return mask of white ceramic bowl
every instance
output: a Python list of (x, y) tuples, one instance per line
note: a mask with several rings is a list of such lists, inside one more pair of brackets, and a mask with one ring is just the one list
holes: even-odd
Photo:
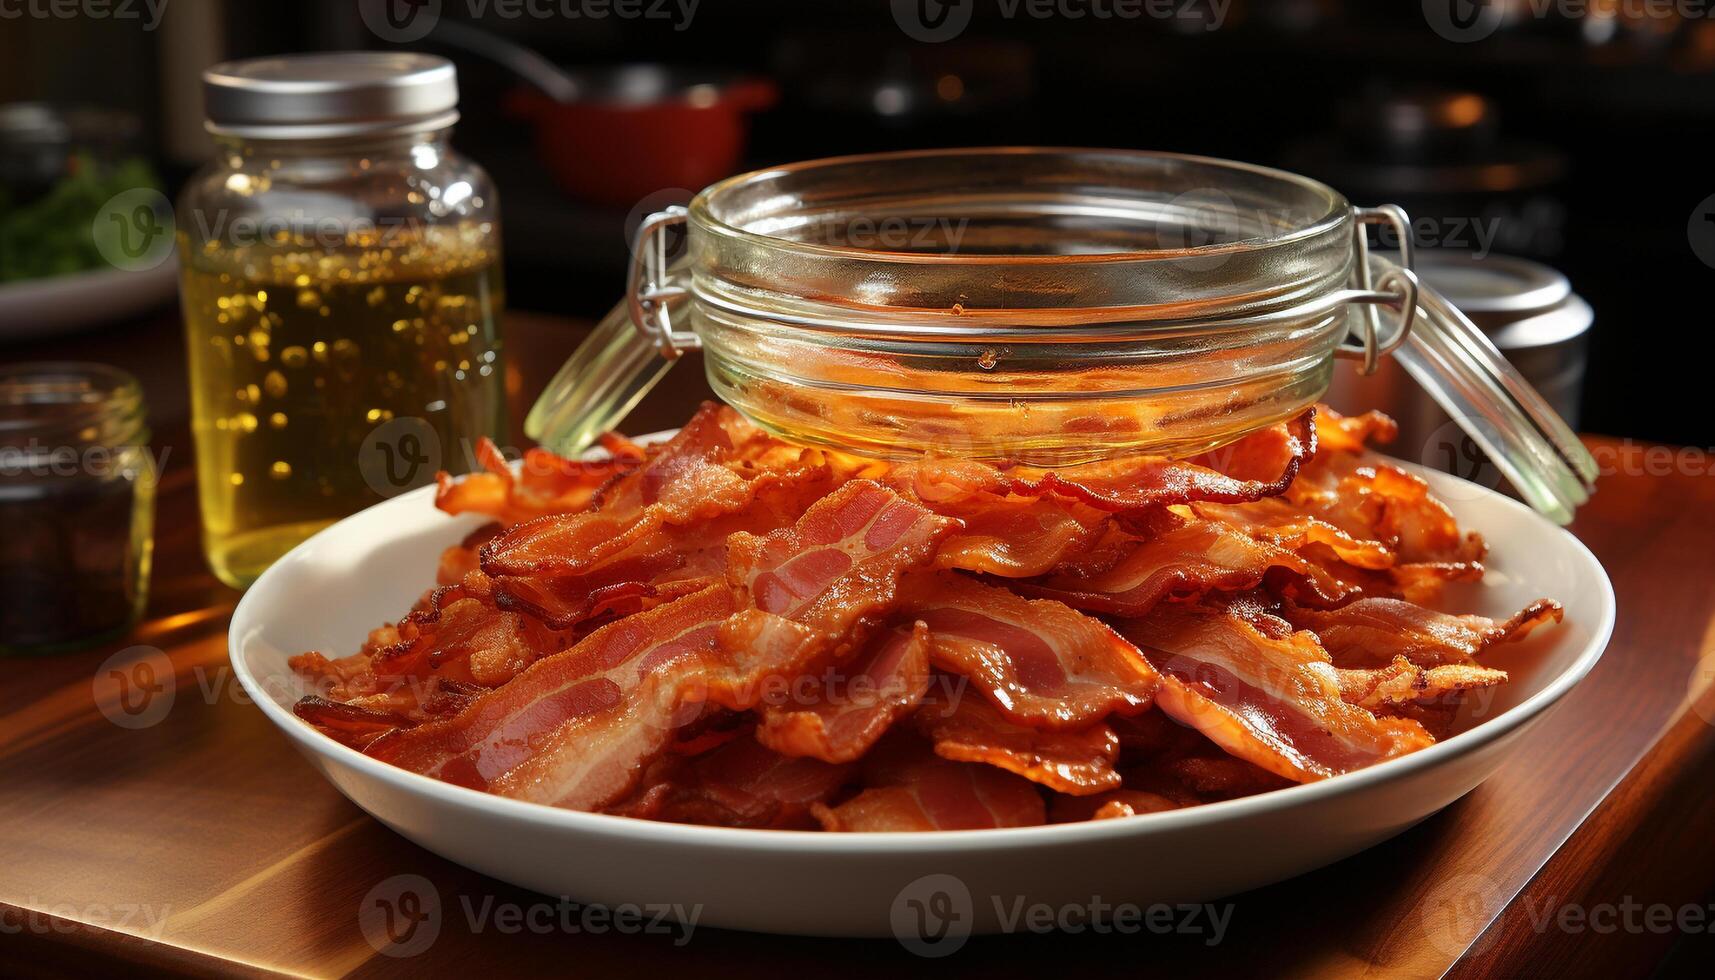
[(1458, 608), (1504, 618), (1543, 594), (1565, 603), (1567, 620), (1489, 657), (1513, 677), (1468, 719), (1469, 729), (1422, 751), (1340, 777), (1237, 800), (1126, 819), (1017, 829), (868, 835), (746, 830), (670, 824), (556, 809), (456, 787), (373, 760), (322, 735), (290, 713), (304, 689), (285, 661), (302, 650), (353, 652), (371, 628), (397, 619), (432, 581), (438, 553), (482, 521), (474, 516), (451, 518), (433, 509), (430, 488), (409, 493), (354, 515), (303, 543), (266, 572), (245, 595), (232, 618), (229, 641), (232, 664), (245, 689), (306, 757), (349, 799), (397, 832), (452, 861), (527, 888), (588, 903), (701, 906), (700, 924), (769, 932), (821, 935), (910, 935), (925, 890), (952, 892), (959, 930), (999, 931), (996, 897), (1009, 910), (1020, 900), (1056, 908), (1127, 902), (1139, 905), (1208, 901), (1315, 869), (1387, 839), (1452, 803), (1491, 774), (1534, 721), (1591, 670), (1609, 639), (1616, 613), (1612, 588), (1600, 564), (1578, 540), (1511, 499), (1446, 475), (1425, 473), (1465, 526), (1480, 530), (1492, 545), (1486, 581), (1450, 596)]

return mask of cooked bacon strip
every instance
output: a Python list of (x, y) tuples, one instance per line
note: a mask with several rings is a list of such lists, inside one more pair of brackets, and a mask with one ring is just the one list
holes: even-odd
[(1394, 555), (1387, 545), (1379, 541), (1359, 540), (1337, 527), (1298, 509), (1280, 498), (1271, 498), (1245, 504), (1223, 504), (1197, 503), (1190, 506), (1198, 517), (1223, 524), (1259, 540), (1297, 553), (1312, 544), (1326, 547), (1344, 563), (1363, 569), (1386, 569), (1394, 564)]
[(684, 706), (706, 700), (744, 708), (770, 674), (792, 671), (813, 645), (810, 631), (772, 616), (739, 614), (732, 593), (723, 586), (718, 586), (604, 627), (566, 652), (544, 660), (448, 720), (397, 733), (370, 745), (369, 753), (393, 764), (464, 786), (579, 809), (601, 808), (624, 794), (648, 760), (660, 752), (675, 728), (686, 721)]
[(833, 669), (801, 693), (795, 685), (788, 704), (766, 706), (755, 734), (758, 742), (784, 755), (813, 757), (830, 763), (852, 762), (869, 749), (896, 719), (913, 710), (929, 687), (929, 640), (926, 629), (919, 623), (916, 628), (900, 627), (878, 634), (867, 650), (845, 666)]
[[(667, 750), (678, 728), (694, 722), (710, 707), (744, 710), (754, 707), (773, 683), (801, 674), (826, 639), (802, 625), (755, 609), (742, 609), (720, 624), (708, 640), (684, 644), (685, 653), (653, 651), (632, 668), (635, 687), (615, 707), (558, 724), (535, 743), (533, 754), (487, 784), (490, 793), (575, 809), (602, 809), (629, 792), (647, 765)], [(609, 678), (628, 673), (624, 666), (609, 671)], [(614, 624), (620, 628), (639, 616)]]
[(1393, 441), (1399, 430), (1394, 420), (1379, 411), (1371, 411), (1355, 416), (1345, 416), (1322, 404), (1317, 407), (1316, 428), (1319, 451), (1361, 453), (1369, 442), (1389, 443)]
[(1208, 467), (1228, 476), (1258, 484), (1274, 484), (1281, 473), (1293, 473), (1309, 456), (1317, 451), (1317, 437), (1323, 428), (1317, 421), (1319, 408), (1313, 408), (1290, 421), (1263, 427), (1227, 444), (1188, 458), (1189, 462)]
[(644, 542), (644, 550), (654, 550), (647, 539), (663, 525), (663, 512), (652, 509), (641, 513), (587, 512), (547, 516), (517, 525), (484, 546), (481, 553), (481, 565), (486, 573), (496, 578), (532, 575), (586, 575), (590, 570)]
[[(378, 679), (426, 678), (433, 676), (491, 686), (500, 685), (543, 655), (563, 649), (565, 638), (538, 621), (496, 607), (492, 595), (477, 595), (462, 584), (433, 590), (427, 602), (402, 620), (397, 629), (398, 642), (372, 653), (369, 666)], [(479, 572), (467, 576), (464, 582), (485, 581)]]
[(1084, 504), (1053, 497), (1001, 497), (985, 494), (952, 504), (929, 505), (936, 513), (959, 519), (965, 527), (945, 540), (936, 558), (937, 567), (987, 573), (1008, 578), (1021, 578), (1048, 574), (1065, 562), (1083, 554), (1108, 530), (1108, 515)]
[(809, 814), (810, 805), (827, 802), (845, 783), (852, 767), (806, 758), (789, 758), (771, 750), (743, 733), (713, 750), (690, 759), (670, 757), (660, 773), (652, 775), (631, 800), (608, 811), (655, 820), (720, 826), (803, 829), (816, 826)]
[(914, 755), (885, 769), (870, 764), (870, 786), (851, 799), (837, 806), (813, 805), (811, 810), (826, 831), (852, 832), (895, 832), (976, 829), (1040, 825), (1045, 822), (1045, 808), (1041, 795), (1030, 781), (992, 766), (957, 763), (941, 759), (919, 748)]
[(495, 577), (540, 574), (579, 574), (639, 543), (666, 524), (688, 525), (737, 511), (752, 501), (756, 489), (744, 476), (721, 463), (733, 453), (733, 437), (729, 428), (737, 417), (731, 410), (707, 406), (644, 464), (622, 475), (603, 490), (595, 511), (554, 515), (516, 525), (483, 549), (483, 570)]
[(564, 723), (606, 711), (622, 703), (646, 672), (713, 645), (719, 627), (736, 609), (731, 593), (715, 586), (697, 594), (604, 627), (566, 651), (543, 660), (448, 721), (428, 725), (371, 749), (371, 754), (411, 770), (480, 789), (531, 755), (535, 741)]
[(1219, 521), (1190, 520), (1151, 535), (1115, 567), (1091, 576), (1061, 574), (1018, 584), (1020, 591), (1058, 600), (1077, 609), (1129, 617), (1142, 616), (1164, 599), (1191, 597), (1215, 590), (1228, 592), (1254, 588), (1273, 573), (1291, 581), (1291, 590), (1306, 602), (1327, 605), (1343, 599), (1348, 590), (1325, 570), (1291, 551), (1254, 539)]
[(1049, 805), (1049, 822), (1064, 823), (1127, 817), (1181, 808), (1182, 804), (1157, 793), (1130, 789), (1119, 789), (1094, 795), (1084, 796), (1056, 795)]
[(1268, 479), (1242, 479), (1195, 462), (1157, 457), (1133, 457), (1050, 470), (1022, 467), (1009, 471), (1012, 491), (1026, 495), (1055, 494), (1075, 498), (1102, 509), (1117, 512), (1137, 512), (1165, 505), (1204, 501), (1238, 503), (1279, 495), (1292, 483), (1303, 461), (1315, 451), (1314, 408), (1283, 426), (1280, 443), (1286, 451), (1280, 472)]
[(943, 572), (917, 580), (901, 614), (927, 624), (931, 639), (931, 660), (936, 666), (969, 679), (1012, 722), (1055, 730), (1080, 730), (1100, 722), (1111, 713), (1131, 714), (1148, 706), (1160, 680), (1137, 650), (1105, 625), (1052, 600), (1027, 600), (1005, 589), (979, 583), (957, 573)]
[(413, 719), (399, 712), (328, 700), (317, 695), (307, 695), (293, 705), (293, 713), (342, 744), (361, 750), (380, 736), (401, 728), (408, 728), (417, 723)]
[(1335, 670), (1311, 634), (1302, 632), (1275, 639), (1227, 610), (1175, 604), (1158, 607), (1149, 617), (1124, 624), (1121, 629), (1165, 676), (1157, 703), (1174, 719), (1197, 728), (1225, 751), (1287, 779), (1304, 782), (1344, 773), (1426, 746), (1433, 741), (1417, 723), (1395, 718), (1381, 719), (1341, 698)]
[(1163, 766), (1164, 774), (1179, 781), (1183, 788), (1192, 792), (1199, 802), (1239, 798), (1290, 786), (1291, 781), (1241, 758), (1225, 755), (1193, 754), (1165, 762)]
[(1462, 534), (1451, 512), (1430, 493), (1427, 482), (1397, 466), (1345, 453), (1318, 453), (1287, 491), (1284, 498), (1298, 510), (1332, 525), (1357, 539), (1383, 542), (1394, 551), (1397, 562), (1480, 562), (1486, 547), (1478, 534)]
[(694, 416), (639, 467), (606, 485), (598, 494), (597, 509), (611, 513), (633, 513), (657, 504), (662, 505), (670, 523), (690, 523), (711, 512), (708, 508), (723, 490), (730, 493), (744, 477), (719, 464), (741, 458), (745, 446), (762, 437), (759, 431), (728, 406), (705, 402)]
[(857, 622), (883, 613), (894, 600), (900, 574), (931, 559), (939, 542), (958, 527), (958, 522), (937, 516), (874, 482), (854, 479), (809, 508), (796, 524), (761, 537), (740, 532), (728, 538), (728, 582), (743, 590), (755, 607), (841, 636)]
[(1002, 768), (1065, 794), (1086, 795), (1119, 788), (1121, 780), (1113, 765), (1119, 750), (1119, 740), (1112, 729), (1101, 723), (1079, 731), (1045, 731), (1012, 723), (985, 701), (968, 695), (939, 710), (928, 706), (913, 717), (918, 729), (933, 742), (935, 754), (951, 761), (984, 763)]
[(1009, 492), (1012, 481), (999, 469), (987, 462), (929, 453), (910, 461), (891, 466), (879, 479), (901, 495), (932, 508), (987, 497), (1003, 496)]
[(1366, 669), (1337, 669), (1338, 683), (1345, 701), (1373, 711), (1379, 711), (1415, 702), (1442, 700), (1469, 690), (1506, 683), (1508, 676), (1505, 671), (1466, 663), (1455, 663), (1426, 668), (1417, 665), (1403, 657), (1396, 657), (1387, 667)]
[(1547, 599), (1537, 599), (1504, 623), (1476, 615), (1454, 615), (1435, 611), (1403, 600), (1377, 597), (1361, 599), (1333, 610), (1317, 610), (1288, 605), (1284, 613), (1296, 628), (1314, 631), (1336, 665), (1342, 668), (1381, 667), (1401, 657), (1420, 667), (1470, 663), (1492, 645), (1521, 640), (1539, 626), (1562, 621), (1563, 611), (1559, 604)]
[(481, 470), (456, 480), (444, 471), (436, 475), (435, 506), (451, 515), (469, 512), (488, 514), (508, 526), (550, 514), (580, 511), (589, 506), (599, 488), (621, 473), (635, 466), (643, 454), (629, 441), (611, 434), (603, 437), (603, 444), (611, 450), (608, 458), (589, 462), (568, 460), (538, 448), (526, 451), (516, 476), (495, 444), (485, 437), (477, 444), (476, 459)]
[(505, 576), (496, 580), (496, 601), (500, 608), (525, 612), (554, 629), (569, 629), (604, 610), (612, 610), (623, 599), (652, 595), (655, 591), (650, 580), (683, 564), (684, 556), (667, 547), (651, 552), (626, 555), (612, 560), (586, 574), (546, 576)]

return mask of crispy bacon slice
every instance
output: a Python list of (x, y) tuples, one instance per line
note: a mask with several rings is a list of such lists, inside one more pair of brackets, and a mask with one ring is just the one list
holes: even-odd
[(722, 510), (718, 503), (721, 492), (734, 492), (745, 477), (720, 463), (741, 460), (748, 451), (768, 438), (729, 407), (706, 401), (694, 416), (644, 464), (610, 482), (598, 493), (595, 508), (611, 513), (633, 513), (659, 504), (670, 523), (683, 524)]
[(866, 650), (845, 667), (831, 668), (801, 691), (795, 684), (787, 705), (766, 705), (755, 734), (758, 742), (785, 756), (810, 757), (832, 763), (846, 763), (858, 758), (877, 742), (895, 720), (914, 709), (929, 687), (929, 640), (926, 628), (919, 624), (914, 628), (900, 626), (877, 635)]
[(1008, 578), (1022, 578), (1047, 574), (1065, 562), (1084, 554), (1106, 531), (1110, 522), (1106, 513), (1079, 503), (1053, 497), (1032, 498), (1012, 496), (1000, 497), (985, 494), (953, 504), (930, 505), (937, 513), (959, 519), (965, 527), (945, 540), (936, 558), (937, 567), (987, 573)]
[(1433, 741), (1418, 723), (1396, 718), (1382, 719), (1342, 699), (1335, 669), (1311, 634), (1300, 632), (1279, 639), (1227, 610), (1179, 604), (1159, 606), (1151, 615), (1120, 627), (1165, 677), (1157, 702), (1169, 716), (1202, 732), (1225, 751), (1284, 778), (1301, 783), (1344, 773), (1426, 746)]
[(293, 705), (294, 714), (341, 743), (360, 750), (379, 737), (400, 728), (408, 728), (417, 723), (413, 719), (399, 712), (328, 700), (317, 695), (307, 695)]
[(1286, 473), (1288, 482), (1301, 464), (1317, 451), (1317, 438), (1323, 427), (1317, 423), (1319, 407), (1314, 407), (1292, 420), (1258, 429), (1234, 441), (1191, 457), (1189, 461), (1212, 469), (1231, 477), (1257, 484), (1273, 484), (1279, 480), (1279, 474)]
[(429, 725), (371, 748), (370, 753), (407, 769), (481, 789), (531, 755), (533, 744), (565, 723), (602, 713), (621, 704), (646, 673), (713, 645), (719, 626), (737, 609), (732, 596), (725, 588), (715, 587), (654, 610), (631, 617), (597, 631), (567, 651), (546, 659), (448, 721)]
[(1206, 753), (1192, 754), (1164, 762), (1165, 775), (1177, 780), (1201, 802), (1239, 798), (1290, 786), (1293, 782), (1244, 759), (1227, 755), (1214, 755)]
[(1350, 703), (1378, 712), (1415, 702), (1452, 700), (1465, 691), (1505, 683), (1509, 677), (1505, 671), (1466, 663), (1452, 663), (1426, 668), (1413, 663), (1402, 656), (1396, 658), (1387, 667), (1362, 669), (1337, 669), (1337, 679), (1343, 698)]
[(1195, 503), (1191, 508), (1198, 517), (1221, 524), (1244, 533), (1255, 539), (1298, 553), (1311, 545), (1319, 545), (1328, 549), (1343, 563), (1362, 569), (1386, 569), (1394, 564), (1394, 555), (1387, 545), (1379, 541), (1359, 540), (1337, 527), (1298, 509), (1280, 498), (1271, 498), (1244, 504)]
[[(480, 572), (470, 574), (458, 585), (433, 589), (427, 601), (398, 624), (395, 643), (371, 653), (369, 668), (380, 682), (434, 676), (488, 686), (501, 685), (541, 656), (563, 649), (568, 638), (535, 620), (497, 607)], [(474, 591), (479, 584), (485, 591)]]
[(1018, 584), (1020, 591), (1058, 600), (1078, 609), (1128, 617), (1142, 616), (1164, 599), (1193, 597), (1211, 591), (1232, 592), (1256, 587), (1272, 575), (1290, 582), (1290, 590), (1306, 602), (1327, 606), (1347, 597), (1349, 589), (1322, 568), (1289, 550), (1254, 539), (1218, 521), (1188, 520), (1150, 535), (1113, 568), (1091, 576), (1064, 573)]
[(1357, 539), (1383, 542), (1394, 551), (1397, 562), (1479, 562), (1486, 550), (1480, 535), (1462, 533), (1450, 511), (1430, 493), (1427, 482), (1397, 466), (1347, 453), (1318, 453), (1286, 492), (1285, 499), (1299, 511), (1332, 525)]
[[(1008, 471), (1012, 491), (1024, 495), (1056, 494), (1077, 499), (1102, 509), (1122, 513), (1148, 510), (1164, 505), (1206, 501), (1232, 503), (1252, 501), (1281, 494), (1292, 484), (1301, 465), (1315, 450), (1314, 408), (1267, 435), (1257, 437), (1258, 442), (1276, 438), (1284, 456), (1280, 471), (1267, 479), (1235, 477), (1196, 462), (1155, 457), (1134, 457), (1051, 470), (1021, 467)], [(1248, 461), (1261, 451), (1245, 450), (1241, 455)]]
[(907, 753), (893, 753), (885, 766), (867, 765), (869, 787), (838, 806), (812, 805), (812, 812), (825, 830), (847, 832), (895, 832), (976, 829), (1039, 825), (1046, 821), (1045, 805), (1039, 792), (1030, 781), (992, 766), (955, 763), (937, 757), (916, 745)]
[(1283, 612), (1296, 628), (1314, 631), (1338, 668), (1382, 667), (1400, 658), (1422, 667), (1470, 663), (1494, 644), (1521, 640), (1538, 627), (1563, 620), (1563, 607), (1549, 599), (1537, 599), (1504, 623), (1476, 615), (1455, 615), (1432, 610), (1400, 599), (1378, 597), (1361, 599), (1333, 610), (1308, 609), (1288, 604)]
[(1049, 822), (1064, 823), (1127, 817), (1181, 808), (1183, 804), (1159, 794), (1141, 790), (1118, 789), (1107, 792), (1086, 796), (1056, 795), (1049, 805)]
[(1319, 451), (1355, 453), (1362, 452), (1368, 443), (1374, 442), (1391, 443), (1398, 434), (1398, 427), (1394, 420), (1379, 411), (1371, 411), (1355, 416), (1346, 416), (1320, 404), (1317, 408), (1316, 429)]
[(684, 556), (667, 547), (654, 551), (626, 554), (584, 574), (544, 576), (504, 576), (496, 579), (496, 602), (502, 608), (526, 613), (554, 629), (570, 629), (603, 611), (611, 611), (625, 600), (653, 595), (656, 591), (649, 581), (684, 563)]
[(728, 581), (743, 592), (756, 607), (840, 636), (856, 623), (883, 614), (894, 600), (901, 573), (931, 560), (940, 541), (959, 527), (958, 521), (942, 518), (871, 481), (853, 480), (810, 507), (795, 525), (760, 537), (740, 532), (728, 538)]
[(504, 795), (580, 809), (599, 809), (624, 795), (646, 763), (662, 750), (675, 728), (689, 720), (683, 706), (707, 701), (736, 709), (749, 707), (769, 676), (794, 671), (817, 638), (803, 627), (753, 610), (740, 613), (730, 590), (718, 586), (604, 627), (562, 654), (543, 661), (448, 720), (397, 733), (372, 744), (368, 753), (397, 765), (447, 781)]
[(646, 462), (617, 478), (602, 491), (595, 509), (584, 513), (552, 515), (515, 526), (483, 548), (482, 565), (494, 577), (539, 574), (580, 574), (643, 541), (666, 524), (685, 525), (731, 513), (750, 503), (756, 490), (743, 474), (722, 464), (733, 452), (733, 426), (740, 425), (734, 412), (707, 406)]
[(588, 461), (569, 460), (535, 447), (525, 453), (516, 476), (496, 445), (486, 437), (477, 443), (476, 460), (481, 470), (456, 480), (444, 471), (437, 474), (436, 507), (450, 514), (473, 512), (487, 514), (508, 526), (547, 515), (587, 509), (599, 489), (616, 476), (638, 465), (643, 453), (629, 441), (611, 434), (603, 437), (603, 444), (611, 450), (607, 459)]
[(990, 704), (976, 697), (962, 697), (940, 710), (924, 709), (913, 717), (919, 731), (932, 741), (936, 755), (957, 762), (987, 763), (1063, 793), (1086, 795), (1119, 788), (1122, 779), (1113, 767), (1119, 751), (1119, 741), (1112, 728), (1100, 723), (1079, 731), (1045, 731), (1012, 723)]
[(743, 733), (712, 750), (693, 758), (668, 757), (629, 800), (608, 812), (663, 821), (734, 827), (805, 829), (817, 826), (809, 813), (810, 805), (829, 801), (848, 779), (851, 766), (833, 765), (812, 758), (792, 758), (774, 752)]
[(801, 625), (754, 609), (740, 609), (715, 629), (712, 639), (684, 644), (686, 654), (653, 652), (632, 668), (638, 675), (634, 687), (614, 709), (577, 718), (548, 732), (530, 756), (489, 783), (489, 792), (574, 809), (601, 809), (629, 792), (647, 765), (667, 750), (677, 729), (695, 721), (711, 707), (741, 710), (752, 708), (771, 685), (800, 673), (825, 639)]
[(969, 679), (1011, 722), (1055, 730), (1080, 730), (1100, 722), (1111, 713), (1132, 714), (1148, 706), (1160, 679), (1135, 648), (1105, 625), (1053, 600), (1029, 600), (1002, 588), (979, 583), (957, 573), (943, 572), (917, 579), (901, 614), (926, 623), (931, 636), (931, 660), (936, 666)]

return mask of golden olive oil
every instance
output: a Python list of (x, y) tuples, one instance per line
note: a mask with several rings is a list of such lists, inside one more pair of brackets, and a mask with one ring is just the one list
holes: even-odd
[[(184, 237), (179, 244), (189, 257), (181, 283), (190, 359), (192, 414), (206, 557), (218, 578), (241, 589), (292, 547), (327, 524), (431, 477), (434, 467), (463, 471), (475, 439), (504, 435), (505, 399), (498, 318), (503, 304), (498, 258), (490, 226), (474, 224), (349, 237), (337, 246), (283, 237), (235, 248), (217, 240), (195, 250)], [(386, 454), (381, 467), (362, 465), (365, 452)]]

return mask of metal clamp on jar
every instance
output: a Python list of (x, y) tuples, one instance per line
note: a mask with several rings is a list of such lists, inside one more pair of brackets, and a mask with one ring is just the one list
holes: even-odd
[[(705, 189), (689, 205), (652, 215), (638, 228), (628, 295), (546, 390), (525, 424), (529, 434), (561, 452), (575, 452), (622, 419), (683, 349), (701, 347), (713, 390), (756, 423), (792, 440), (892, 458), (930, 452), (1059, 466), (1130, 453), (1191, 454), (1302, 412), (1328, 390), (1336, 357), (1354, 359), (1367, 374), (1390, 352), (1471, 434), (1532, 505), (1562, 522), (1586, 499), (1596, 466), (1572, 432), (1468, 320), (1415, 278), (1409, 249), (1395, 262), (1370, 254), (1366, 226), (1387, 223), (1409, 242), (1408, 219), (1398, 207), (1359, 209), (1327, 185), (1288, 173), (1221, 160), (1131, 151), (1004, 148), (912, 152), (815, 161), (738, 176)], [(666, 233), (684, 225), (683, 255), (669, 255)]]

